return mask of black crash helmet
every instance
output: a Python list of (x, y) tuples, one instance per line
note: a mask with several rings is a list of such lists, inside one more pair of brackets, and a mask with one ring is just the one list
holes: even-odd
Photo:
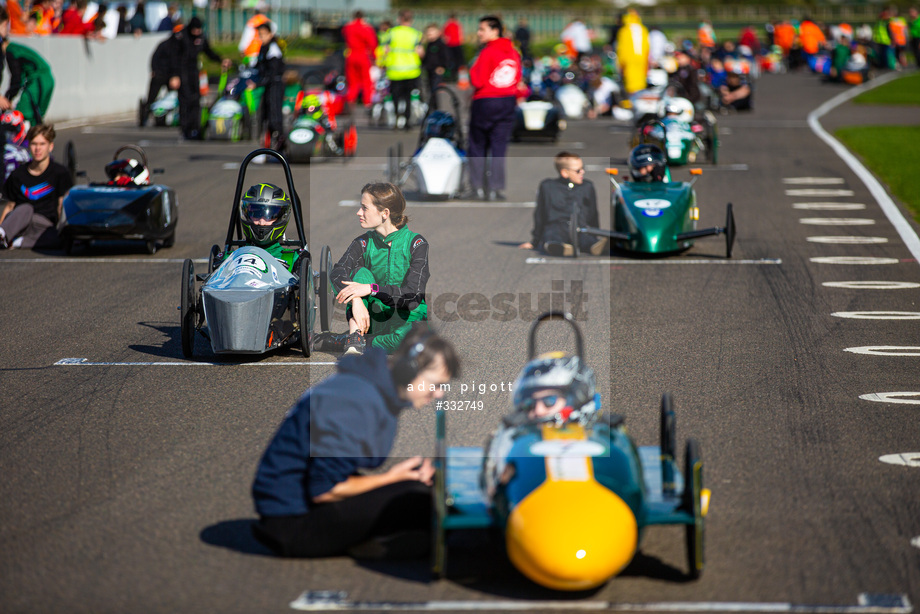
[[(661, 149), (654, 145), (644, 144), (636, 147), (630, 152), (628, 163), (633, 181), (645, 182), (664, 181), (667, 165), (667, 158)], [(649, 172), (642, 171), (650, 166), (652, 167)]]
[(262, 246), (278, 242), (282, 239), (290, 217), (292, 206), (292, 202), (284, 190), (274, 184), (260, 183), (250, 187), (243, 196), (240, 203), (240, 218), (245, 236), (255, 244)]

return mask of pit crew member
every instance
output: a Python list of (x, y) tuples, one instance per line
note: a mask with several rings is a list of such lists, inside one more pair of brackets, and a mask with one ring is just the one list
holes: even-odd
[(407, 408), (421, 409), (443, 395), (440, 385), (459, 375), (460, 364), (455, 351), (449, 342), (420, 325), (411, 331), (391, 358), (382, 349), (371, 347), (362, 356), (347, 356), (339, 361), (336, 373), (307, 391), (290, 410), (263, 455), (251, 489), (260, 520), (253, 530), (258, 539), (275, 553), (287, 557), (323, 557), (348, 553), (357, 558), (423, 555), (430, 542), (432, 465), (429, 459), (407, 458), (382, 473), (363, 475), (360, 470), (376, 469), (386, 461), (395, 439), (399, 413)]

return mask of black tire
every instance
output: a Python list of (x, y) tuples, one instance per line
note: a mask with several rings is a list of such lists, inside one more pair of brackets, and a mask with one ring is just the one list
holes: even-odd
[(67, 256), (71, 256), (73, 253), (75, 241), (73, 237), (67, 234), (62, 240), (62, 244), (64, 252)]
[(694, 520), (693, 524), (686, 525), (685, 531), (688, 568), (688, 578), (695, 580), (701, 576), (705, 566), (705, 524), (702, 512), (702, 503), (703, 473), (701, 453), (698, 441), (689, 438), (686, 443), (685, 456), (685, 475), (684, 508), (686, 512), (692, 515)]
[(570, 218), (569, 225), (569, 239), (573, 249), (573, 257), (577, 258), (580, 252), (579, 247), (578, 218), (578, 213), (576, 210)]
[(248, 112), (243, 114), (242, 120), (242, 139), (246, 141), (252, 140), (253, 130), (252, 121)]
[(334, 310), (334, 294), (331, 279), (332, 259), (330, 246), (323, 246), (320, 253), (318, 291), (319, 303), (320, 327), (322, 332), (327, 332), (331, 330), (331, 326)]
[(387, 181), (395, 184), (397, 177), (399, 160), (395, 158), (395, 146), (390, 146), (387, 151)]
[(71, 183), (76, 184), (77, 160), (75, 146), (73, 141), (68, 141), (65, 150), (65, 164), (70, 175)]
[(666, 460), (674, 462), (676, 454), (676, 417), (673, 408), (673, 402), (670, 393), (665, 393), (662, 397), (661, 401), (660, 420), (660, 446), (662, 463)]
[(193, 260), (187, 259), (183, 262), (182, 279), (182, 285), (180, 311), (180, 328), (182, 353), (185, 358), (190, 359), (194, 357), (194, 340), (197, 316), (196, 292)]
[(175, 244), (176, 236), (175, 229), (171, 234), (166, 237), (163, 241), (162, 248), (172, 248)]
[(212, 245), (209, 256), (208, 263), (208, 274), (211, 274), (218, 268), (222, 261), (220, 257), (220, 248), (216, 245)]
[(146, 252), (150, 255), (154, 255), (157, 251), (158, 247), (157, 241), (153, 239), (147, 239), (144, 244)]
[(733, 249), (736, 233), (736, 228), (733, 213), (733, 207), (732, 203), (728, 203), (726, 213), (726, 225), (725, 229), (726, 243), (726, 256), (729, 260), (732, 257)]
[(297, 308), (297, 324), (300, 331), (300, 345), (304, 357), (310, 357), (312, 350), (312, 340), (315, 321), (314, 303), (315, 291), (313, 273), (310, 257), (305, 254), (298, 261), (299, 282)]

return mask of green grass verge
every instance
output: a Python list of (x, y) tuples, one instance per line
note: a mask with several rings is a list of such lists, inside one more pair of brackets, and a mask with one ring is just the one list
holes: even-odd
[(920, 105), (920, 74), (913, 74), (895, 80), (861, 94), (853, 99), (853, 103), (864, 104), (897, 105)]
[[(290, 64), (305, 63), (318, 63), (334, 50), (335, 46), (323, 39), (316, 37), (307, 39), (294, 38), (286, 39), (285, 60)], [(237, 42), (216, 42), (211, 45), (215, 52), (222, 57), (230, 58), (237, 64), (241, 59), (238, 49)], [(204, 68), (212, 80), (220, 76), (220, 64), (212, 61), (203, 54), (200, 56)]]
[(920, 181), (917, 176), (916, 160), (920, 158), (920, 125), (915, 126), (871, 126), (847, 127), (838, 129), (835, 134), (848, 148), (858, 154), (870, 168), (908, 208), (916, 221), (920, 222)]

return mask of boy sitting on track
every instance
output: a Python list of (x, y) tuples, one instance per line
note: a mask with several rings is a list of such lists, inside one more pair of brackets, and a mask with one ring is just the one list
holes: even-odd
[[(538, 190), (531, 241), (518, 245), (522, 249), (539, 249), (554, 257), (574, 255), (574, 246), (570, 243), (569, 228), (572, 215), (577, 211), (579, 226), (598, 227), (599, 221), (595, 190), (592, 182), (585, 179), (585, 167), (582, 158), (575, 154), (563, 151), (554, 157), (554, 164), (560, 176), (542, 181)], [(604, 253), (608, 246), (608, 239), (583, 234), (579, 236), (580, 243), (580, 251), (598, 255)]]

